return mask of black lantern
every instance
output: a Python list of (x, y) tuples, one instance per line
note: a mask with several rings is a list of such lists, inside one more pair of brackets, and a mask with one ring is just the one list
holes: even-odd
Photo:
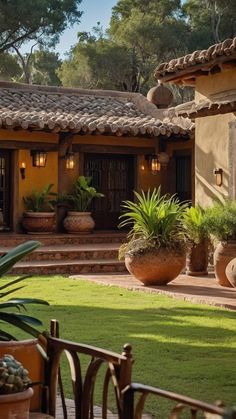
[(75, 167), (75, 157), (73, 152), (69, 152), (66, 156), (66, 169), (71, 170), (73, 170)]
[(47, 153), (44, 151), (31, 151), (32, 159), (32, 163), (34, 167), (45, 167), (46, 165), (47, 157)]

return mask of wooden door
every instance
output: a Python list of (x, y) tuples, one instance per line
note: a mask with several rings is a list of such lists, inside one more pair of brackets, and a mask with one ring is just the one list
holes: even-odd
[(185, 153), (180, 153), (175, 155), (175, 181), (176, 179), (175, 191), (180, 201), (191, 201), (192, 199), (192, 174), (191, 153), (189, 152), (183, 152)]
[(97, 190), (106, 196), (103, 198), (94, 200), (92, 207), (93, 216), (95, 220), (97, 229), (117, 229), (119, 222), (119, 216), (121, 212), (121, 207), (122, 201), (129, 199), (133, 199), (134, 179), (134, 157), (125, 155), (85, 154), (84, 165), (84, 175), (92, 177), (92, 184)]
[(9, 229), (10, 225), (10, 152), (6, 150), (5, 152), (1, 150), (0, 153), (0, 207), (3, 213), (4, 227)]

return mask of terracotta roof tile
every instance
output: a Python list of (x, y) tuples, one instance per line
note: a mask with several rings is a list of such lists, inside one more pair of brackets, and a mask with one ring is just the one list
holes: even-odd
[(202, 68), (206, 71), (210, 71), (220, 57), (225, 61), (236, 59), (236, 37), (233, 39), (227, 39), (221, 43), (210, 46), (207, 50), (198, 50), (184, 56), (159, 65), (155, 71), (155, 77), (160, 81), (173, 81), (179, 77), (184, 70), (184, 75), (191, 73), (197, 70)]
[(188, 127), (176, 124), (166, 123), (162, 120), (163, 112), (157, 109), (153, 104), (149, 103), (145, 97), (140, 94), (109, 91), (99, 91), (43, 86), (34, 86), (0, 82), (0, 127), (8, 129), (9, 128), (36, 129), (54, 131), (68, 131), (90, 133), (98, 132), (102, 134), (106, 133), (114, 135), (125, 135), (140, 136), (145, 135), (152, 136), (178, 134), (186, 134), (193, 128), (193, 124), (190, 122)]

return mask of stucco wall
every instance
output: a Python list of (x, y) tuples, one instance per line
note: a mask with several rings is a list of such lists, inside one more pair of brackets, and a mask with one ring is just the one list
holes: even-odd
[[(211, 205), (214, 199), (218, 199), (222, 200), (230, 196), (229, 190), (231, 171), (230, 173), (229, 154), (231, 148), (229, 130), (229, 123), (236, 120), (234, 113), (222, 114), (224, 115), (209, 116), (196, 119), (195, 142), (195, 194), (196, 202), (203, 206)], [(207, 98), (213, 100), (215, 95), (227, 91), (232, 92), (236, 87), (236, 71), (228, 69), (214, 75), (199, 77), (196, 82), (196, 88), (195, 99), (198, 102)], [(223, 169), (223, 182), (222, 186), (216, 186), (213, 171), (216, 167)]]

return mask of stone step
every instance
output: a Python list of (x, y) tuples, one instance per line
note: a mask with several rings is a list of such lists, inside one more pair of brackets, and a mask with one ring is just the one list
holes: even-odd
[[(37, 249), (29, 255), (25, 257), (23, 261), (53, 261), (56, 263), (61, 260), (77, 260), (75, 261), (91, 259), (89, 260), (106, 259), (118, 259), (118, 250), (121, 244), (117, 243), (101, 243), (97, 244), (91, 243), (93, 244), (67, 245), (59, 245), (43, 246)], [(0, 256), (12, 248), (0, 246)]]
[(127, 272), (124, 262), (114, 259), (105, 259), (101, 258), (96, 260), (85, 260), (87, 259), (76, 261), (71, 260), (49, 261), (31, 261), (19, 262), (15, 265), (11, 271), (12, 274), (18, 274), (16, 275), (24, 274), (43, 275), (52, 274), (56, 275), (57, 274), (76, 274), (99, 273), (116, 273)]
[(126, 239), (126, 233), (118, 231), (96, 231), (92, 233), (84, 235), (72, 234), (33, 234), (31, 234), (0, 233), (0, 247), (13, 247), (21, 243), (23, 243), (29, 240), (35, 240), (39, 241), (46, 246), (57, 245), (72, 245), (83, 244), (116, 243), (123, 243)]

